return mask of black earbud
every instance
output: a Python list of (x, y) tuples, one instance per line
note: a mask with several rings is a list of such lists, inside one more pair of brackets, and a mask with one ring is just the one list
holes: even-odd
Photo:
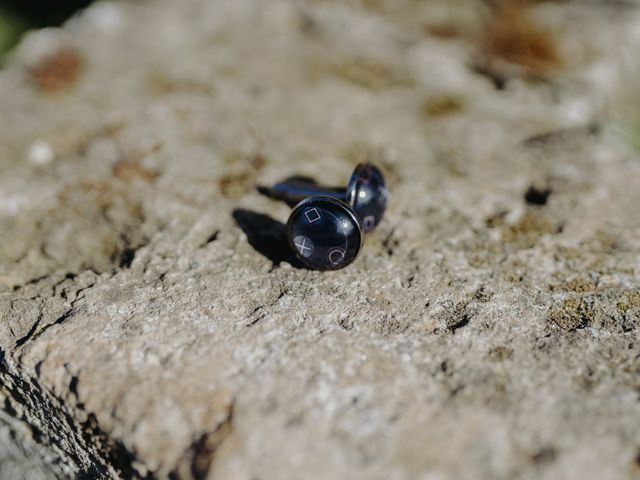
[(364, 238), (364, 227), (361, 219), (348, 204), (338, 198), (324, 195), (314, 195), (299, 202), (293, 209), (287, 223), (287, 233), (289, 242), (299, 259), (308, 267), (319, 270), (337, 270), (345, 267), (354, 261), (362, 249)]
[(307, 179), (294, 178), (276, 184), (269, 189), (261, 188), (262, 192), (271, 197), (293, 204), (307, 198), (320, 195), (337, 199), (349, 204), (362, 220), (364, 231), (368, 232), (374, 229), (380, 222), (385, 212), (389, 195), (382, 172), (375, 166), (369, 163), (362, 163), (356, 167), (348, 183), (347, 188), (334, 188), (320, 186)]

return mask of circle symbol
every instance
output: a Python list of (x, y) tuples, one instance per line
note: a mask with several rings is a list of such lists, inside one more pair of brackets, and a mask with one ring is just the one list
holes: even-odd
[(372, 230), (375, 227), (376, 223), (376, 218), (372, 215), (368, 215), (363, 218), (363, 223), (366, 231)]
[(328, 258), (332, 265), (337, 265), (344, 259), (346, 252), (343, 250), (339, 248), (333, 248), (335, 249), (331, 249), (328, 253)]

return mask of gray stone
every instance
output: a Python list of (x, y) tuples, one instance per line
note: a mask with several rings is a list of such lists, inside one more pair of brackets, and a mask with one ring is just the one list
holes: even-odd
[[(154, 2), (99, 2), (60, 28), (28, 34), (0, 75), (0, 336), (1, 360), (0, 475), (4, 478), (74, 478), (177, 477), (181, 478), (578, 479), (634, 478), (640, 473), (640, 343), (638, 339), (640, 310), (640, 159), (635, 149), (640, 16), (635, 2), (569, 2), (536, 4), (531, 11), (492, 13), (484, 2), (279, 0)], [(357, 162), (369, 159), (385, 167), (392, 196), (384, 219), (353, 266), (332, 273), (296, 269), (281, 230), (290, 209), (259, 194), (254, 187), (294, 175), (310, 176), (326, 184), (343, 184)], [(521, 32), (536, 48), (533, 54), (508, 47)]]

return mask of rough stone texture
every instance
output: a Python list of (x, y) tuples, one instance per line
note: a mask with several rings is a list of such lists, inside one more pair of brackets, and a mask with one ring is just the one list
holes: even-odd
[[(395, 479), (620, 479), (640, 476), (640, 187), (640, 158), (632, 147), (638, 136), (637, 60), (640, 56), (640, 14), (634, 2), (537, 2), (529, 11), (513, 5), (498, 13), (483, 3), (450, 0), (262, 1), (261, 0), (98, 3), (60, 29), (34, 32), (25, 39), (0, 77), (0, 309), (1, 385), (0, 475), (28, 477), (301, 479), (350, 478)], [(289, 208), (260, 195), (254, 188), (297, 173), (331, 184), (344, 183), (356, 162), (371, 157), (386, 168), (393, 196), (386, 217), (356, 263), (343, 271), (322, 273), (296, 268), (282, 235)]]

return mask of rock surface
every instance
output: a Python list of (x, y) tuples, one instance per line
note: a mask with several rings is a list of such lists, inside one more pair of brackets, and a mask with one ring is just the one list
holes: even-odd
[[(536, 2), (530, 9), (510, 3), (495, 11), (482, 3), (441, 0), (284, 1), (160, 1), (97, 3), (59, 30), (34, 31), (23, 41), (0, 76), (0, 318), (1, 476), (119, 478), (348, 479), (620, 479), (640, 476), (640, 187), (640, 158), (632, 147), (640, 129), (636, 83), (640, 53), (640, 16), (637, 4), (626, 2)], [(346, 270), (322, 273), (297, 268), (282, 234), (289, 208), (260, 195), (254, 186), (302, 174), (328, 184), (345, 183), (355, 163), (368, 157), (386, 168), (392, 196), (384, 222), (367, 239), (362, 256)]]

